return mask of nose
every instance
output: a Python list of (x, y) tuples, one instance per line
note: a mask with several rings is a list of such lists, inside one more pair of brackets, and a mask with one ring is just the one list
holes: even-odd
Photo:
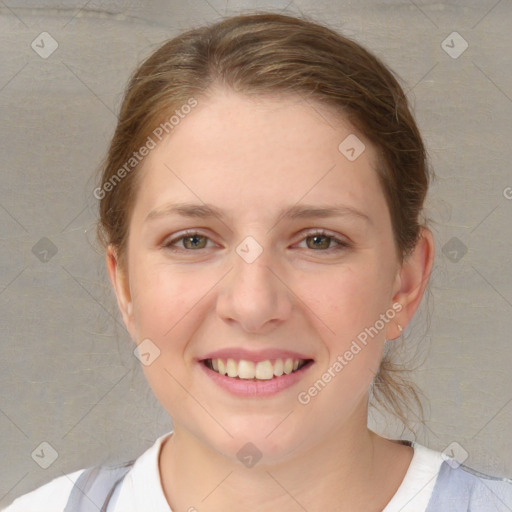
[(218, 295), (216, 311), (220, 318), (228, 322), (237, 324), (246, 332), (265, 334), (291, 317), (293, 305), (293, 294), (283, 277), (279, 275), (277, 263), (268, 250), (264, 250), (254, 261), (246, 260), (234, 251), (233, 256), (233, 267), (221, 284)]

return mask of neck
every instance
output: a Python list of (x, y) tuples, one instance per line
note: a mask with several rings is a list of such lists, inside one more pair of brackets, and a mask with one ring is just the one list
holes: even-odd
[[(367, 429), (365, 416), (363, 424), (358, 424), (335, 431), (311, 449), (303, 451), (278, 463), (270, 465), (257, 464), (249, 468), (214, 451), (186, 430), (175, 429), (162, 448), (159, 464), (163, 490), (173, 511), (205, 511), (214, 512), (232, 509), (234, 504), (248, 512), (266, 510), (295, 511), (301, 508), (313, 512), (328, 510), (359, 512), (379, 511), (384, 508), (398, 488), (408, 468), (412, 455), (411, 449), (384, 439)], [(396, 469), (390, 472), (389, 464)]]

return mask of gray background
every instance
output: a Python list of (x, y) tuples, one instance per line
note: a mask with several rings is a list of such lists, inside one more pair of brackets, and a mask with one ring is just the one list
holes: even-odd
[[(512, 274), (510, 267), (512, 220), (512, 162), (512, 2), (508, 0), (433, 2), (424, 0), (227, 2), (223, 0), (165, 1), (54, 1), (0, 0), (0, 95), (2, 148), (0, 198), (0, 300), (1, 330), (0, 373), (0, 429), (1, 433), (0, 506), (63, 473), (105, 461), (114, 462), (137, 456), (172, 424), (152, 395), (132, 354), (133, 346), (121, 324), (105, 272), (103, 257), (95, 243), (95, 172), (105, 152), (126, 81), (137, 63), (165, 40), (183, 29), (251, 9), (302, 11), (360, 41), (386, 61), (404, 80), (438, 177), (428, 201), (428, 212), (436, 239), (437, 255), (430, 291), (406, 336), (413, 355), (418, 347), (423, 362), (413, 376), (428, 398), (426, 426), (418, 428), (417, 441), (441, 451), (451, 445), (458, 454), (468, 453), (467, 464), (490, 473), (512, 476), (512, 374), (510, 370), (512, 315)], [(470, 45), (464, 53), (453, 59), (441, 45), (454, 30)], [(46, 31), (59, 43), (56, 51), (44, 59), (30, 47)], [(373, 415), (369, 422), (389, 437), (403, 435), (389, 419)], [(44, 441), (50, 444), (59, 456), (46, 470), (37, 463), (50, 462), (52, 451), (43, 444), (44, 457), (30, 456)], [(447, 40), (453, 52), (460, 52), (462, 40)]]

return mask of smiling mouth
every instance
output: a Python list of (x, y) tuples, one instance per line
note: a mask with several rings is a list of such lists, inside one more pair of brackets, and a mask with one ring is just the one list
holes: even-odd
[(282, 359), (268, 360), (256, 362), (240, 359), (241, 360), (216, 358), (214, 359), (206, 359), (201, 361), (207, 368), (220, 374), (234, 379), (253, 380), (270, 380), (294, 373), (313, 363), (313, 359), (294, 359), (290, 358)]

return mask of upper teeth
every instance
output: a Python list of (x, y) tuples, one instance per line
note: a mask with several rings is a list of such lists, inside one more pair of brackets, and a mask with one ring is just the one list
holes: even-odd
[(230, 377), (238, 377), (242, 379), (254, 379), (267, 380), (283, 375), (283, 373), (288, 374), (297, 369), (303, 360), (290, 358), (284, 359), (276, 359), (273, 365), (270, 360), (261, 361), (256, 363), (246, 360), (236, 360), (229, 358), (225, 360), (218, 358), (210, 359), (213, 369), (222, 375), (226, 375)]

